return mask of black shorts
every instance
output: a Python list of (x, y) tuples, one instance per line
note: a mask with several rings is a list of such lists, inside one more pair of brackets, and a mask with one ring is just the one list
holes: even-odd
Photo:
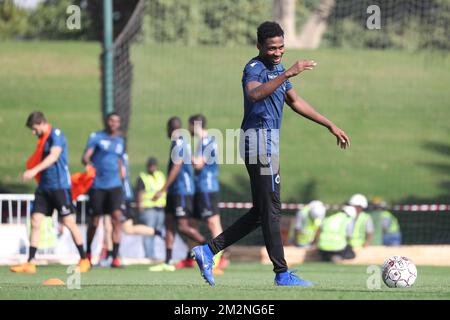
[(169, 195), (168, 193), (166, 202), (165, 213), (168, 214), (173, 214), (177, 218), (191, 218), (193, 214), (193, 196), (189, 195)]
[(125, 201), (125, 209), (121, 210), (123, 211), (123, 215), (122, 222), (124, 222), (130, 219), (134, 220), (135, 216), (134, 213), (134, 209), (131, 205), (131, 201)]
[(219, 202), (219, 192), (203, 193), (199, 192), (194, 195), (194, 207), (193, 218), (200, 220), (203, 219), (207, 219), (212, 216), (219, 214), (218, 202)]
[(32, 214), (35, 213), (42, 213), (47, 216), (51, 216), (55, 208), (58, 212), (58, 215), (63, 217), (71, 214), (76, 212), (74, 207), (72, 203), (71, 195), (71, 191), (67, 189), (43, 190), (38, 188), (35, 192), (35, 198), (32, 210)]
[(113, 211), (118, 210), (122, 210), (123, 213), (126, 209), (122, 187), (115, 187), (117, 188), (105, 189), (91, 189), (89, 192), (89, 203), (90, 207), (89, 214), (94, 216), (106, 214), (112, 214)]

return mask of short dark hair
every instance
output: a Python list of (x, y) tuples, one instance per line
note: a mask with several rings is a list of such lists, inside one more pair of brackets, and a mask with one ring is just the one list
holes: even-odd
[(172, 129), (177, 129), (181, 128), (182, 124), (181, 119), (179, 117), (175, 116), (168, 119), (167, 126)]
[(156, 158), (152, 157), (150, 157), (149, 159), (148, 157), (147, 163), (147, 167), (153, 166), (154, 165), (158, 165), (158, 162)]
[(33, 111), (28, 117), (26, 122), (26, 126), (29, 128), (36, 124), (46, 123), (47, 121), (44, 115), (41, 111)]
[(204, 128), (206, 127), (206, 121), (207, 121), (205, 116), (201, 114), (195, 114), (197, 115), (192, 115), (189, 119), (189, 123), (192, 125), (194, 125), (195, 122), (201, 122), (201, 127)]
[(276, 22), (268, 21), (266, 21), (259, 25), (259, 26), (257, 30), (257, 40), (259, 44), (263, 45), (266, 39), (280, 36), (284, 37), (284, 32), (280, 25)]
[(113, 116), (119, 116), (117, 117), (121, 118), (119, 114), (120, 113), (118, 113), (114, 111), (115, 112), (111, 112), (106, 115), (105, 120), (109, 120), (109, 118), (111, 118)]

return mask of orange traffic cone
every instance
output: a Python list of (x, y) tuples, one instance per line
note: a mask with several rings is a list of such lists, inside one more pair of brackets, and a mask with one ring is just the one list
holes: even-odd
[(43, 282), (43, 285), (46, 286), (58, 286), (65, 285), (65, 283), (61, 280), (57, 278), (53, 278), (49, 279)]

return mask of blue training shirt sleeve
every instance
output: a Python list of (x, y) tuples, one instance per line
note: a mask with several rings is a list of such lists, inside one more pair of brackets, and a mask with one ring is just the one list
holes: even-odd
[(286, 80), (285, 83), (285, 88), (286, 88), (285, 90), (286, 92), (293, 88), (292, 83), (288, 80)]
[(262, 78), (263, 74), (263, 72), (265, 69), (264, 65), (260, 62), (255, 60), (247, 64), (244, 69), (243, 74), (243, 84), (246, 85), (247, 83), (252, 81), (263, 82)]
[[(120, 151), (121, 149), (121, 154), (120, 152), (121, 157), (125, 157), (124, 156), (126, 152), (125, 151), (125, 142), (123, 138), (120, 138), (120, 142), (122, 147), (121, 147)], [(128, 160), (127, 161), (128, 163)]]
[(51, 133), (51, 139), (49, 139), (50, 144), (50, 148), (55, 147), (63, 147), (64, 143), (64, 141), (62, 133), (60, 129), (53, 129)]
[(182, 139), (178, 138), (179, 139), (173, 140), (171, 146), (171, 154), (170, 152), (171, 162), (173, 163), (178, 162), (181, 160), (183, 160), (184, 152), (184, 144)]
[(206, 164), (213, 164), (217, 162), (216, 155), (217, 148), (217, 144), (214, 139), (209, 139), (204, 147), (204, 149), (203, 151)]
[(96, 144), (97, 144), (98, 134), (94, 132), (89, 136), (88, 142), (87, 140), (86, 150), (95, 148)]
[[(288, 78), (285, 82), (284, 80), (285, 93), (293, 88), (292, 84)], [(281, 64), (277, 66), (278, 75), (286, 71), (285, 66)]]

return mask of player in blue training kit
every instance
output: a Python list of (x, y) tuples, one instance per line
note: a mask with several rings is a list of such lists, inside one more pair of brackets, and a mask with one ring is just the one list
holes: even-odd
[(281, 63), (284, 52), (284, 33), (281, 27), (275, 22), (264, 22), (257, 29), (257, 47), (259, 51), (259, 55), (248, 62), (243, 71), (242, 83), (244, 98), (244, 116), (241, 127), (242, 131), (241, 140), (245, 150), (240, 150), (245, 160), (245, 164), (250, 178), (253, 208), (217, 237), (209, 241), (206, 245), (195, 247), (193, 253), (203, 276), (210, 285), (216, 284), (212, 272), (213, 256), (245, 236), (257, 228), (262, 227), (265, 245), (274, 267), (275, 277), (274, 281), (276, 285), (289, 286), (295, 285), (304, 286), (313, 285), (309, 282), (301, 279), (288, 269), (284, 256), (284, 252), (280, 230), (281, 205), (280, 197), (279, 143), (283, 106), (285, 102), (291, 107), (293, 111), (325, 127), (336, 137), (338, 145), (342, 148), (349, 146), (349, 139), (346, 134), (329, 120), (320, 114), (305, 101), (297, 95), (289, 79), (296, 76), (306, 70), (312, 70), (317, 64), (312, 60), (301, 60), (296, 62), (286, 71)]
[(35, 193), (35, 199), (33, 205), (31, 217), (31, 229), (30, 244), (28, 262), (22, 265), (11, 267), (12, 272), (36, 273), (36, 268), (34, 262), (36, 252), (38, 248), (40, 233), (40, 225), (45, 216), (52, 216), (54, 210), (56, 209), (63, 223), (69, 230), (79, 252), (81, 258), (79, 268), (80, 272), (87, 272), (90, 268), (90, 262), (86, 257), (80, 232), (77, 226), (75, 216), (74, 218), (75, 209), (72, 203), (71, 194), (71, 180), (68, 165), (68, 148), (65, 136), (60, 129), (54, 128), (48, 123), (42, 112), (37, 111), (30, 114), (27, 120), (26, 126), (40, 139), (42, 149), (39, 149), (39, 157), (23, 175), (23, 180), (28, 181), (39, 175), (39, 183)]
[(167, 192), (167, 198), (165, 211), (166, 241), (166, 258), (165, 263), (150, 267), (149, 271), (175, 271), (175, 266), (171, 264), (173, 244), (174, 243), (175, 221), (179, 232), (197, 244), (205, 243), (205, 239), (198, 231), (189, 224), (189, 219), (192, 218), (193, 210), (193, 197), (195, 190), (191, 155), (190, 146), (186, 141), (186, 137), (181, 134), (181, 120), (177, 117), (173, 117), (169, 119), (167, 124), (168, 136), (171, 140), (171, 145), (168, 166), (168, 171), (166, 183), (153, 197), (153, 202)]
[(85, 165), (90, 164), (94, 166), (96, 170), (96, 175), (92, 186), (89, 192), (90, 214), (90, 220), (87, 233), (87, 252), (89, 259), (91, 256), (91, 246), (99, 221), (100, 216), (106, 214), (111, 215), (113, 228), (112, 239), (113, 237), (113, 248), (112, 252), (113, 262), (112, 266), (119, 266), (120, 262), (117, 257), (120, 243), (122, 215), (125, 205), (122, 187), (122, 181), (126, 174), (122, 160), (125, 149), (124, 141), (120, 134), (120, 116), (114, 112), (107, 115), (105, 123), (107, 128), (102, 131), (95, 132), (90, 135), (82, 161)]
[[(133, 215), (131, 204), (134, 200), (134, 194), (130, 179), (130, 174), (128, 162), (128, 154), (124, 153), (122, 157), (122, 165), (125, 170), (125, 177), (123, 180), (122, 187), (125, 205), (122, 217), (122, 231), (128, 235), (156, 236), (155, 235), (161, 236), (161, 231), (143, 224), (134, 224)], [(105, 219), (105, 236), (103, 245), (106, 252), (102, 253), (103, 256), (99, 263), (100, 266), (105, 267), (111, 266), (116, 268), (121, 266), (120, 259), (113, 259), (113, 253), (112, 230), (111, 219)]]
[[(195, 180), (194, 211), (193, 218), (190, 224), (198, 229), (198, 221), (204, 220), (213, 238), (218, 236), (223, 231), (222, 229), (218, 205), (220, 196), (219, 195), (220, 190), (218, 176), (219, 171), (218, 164), (218, 146), (214, 136), (209, 135), (206, 126), (206, 117), (200, 114), (189, 117), (189, 130), (192, 136), (198, 137), (198, 142), (193, 159), (193, 164), (195, 171), (194, 182)], [(219, 274), (223, 274), (222, 270), (228, 263), (224, 258), (221, 251), (215, 258), (216, 263), (214, 273)], [(181, 265), (183, 263), (188, 267), (196, 265), (194, 260), (190, 257), (180, 262)]]

